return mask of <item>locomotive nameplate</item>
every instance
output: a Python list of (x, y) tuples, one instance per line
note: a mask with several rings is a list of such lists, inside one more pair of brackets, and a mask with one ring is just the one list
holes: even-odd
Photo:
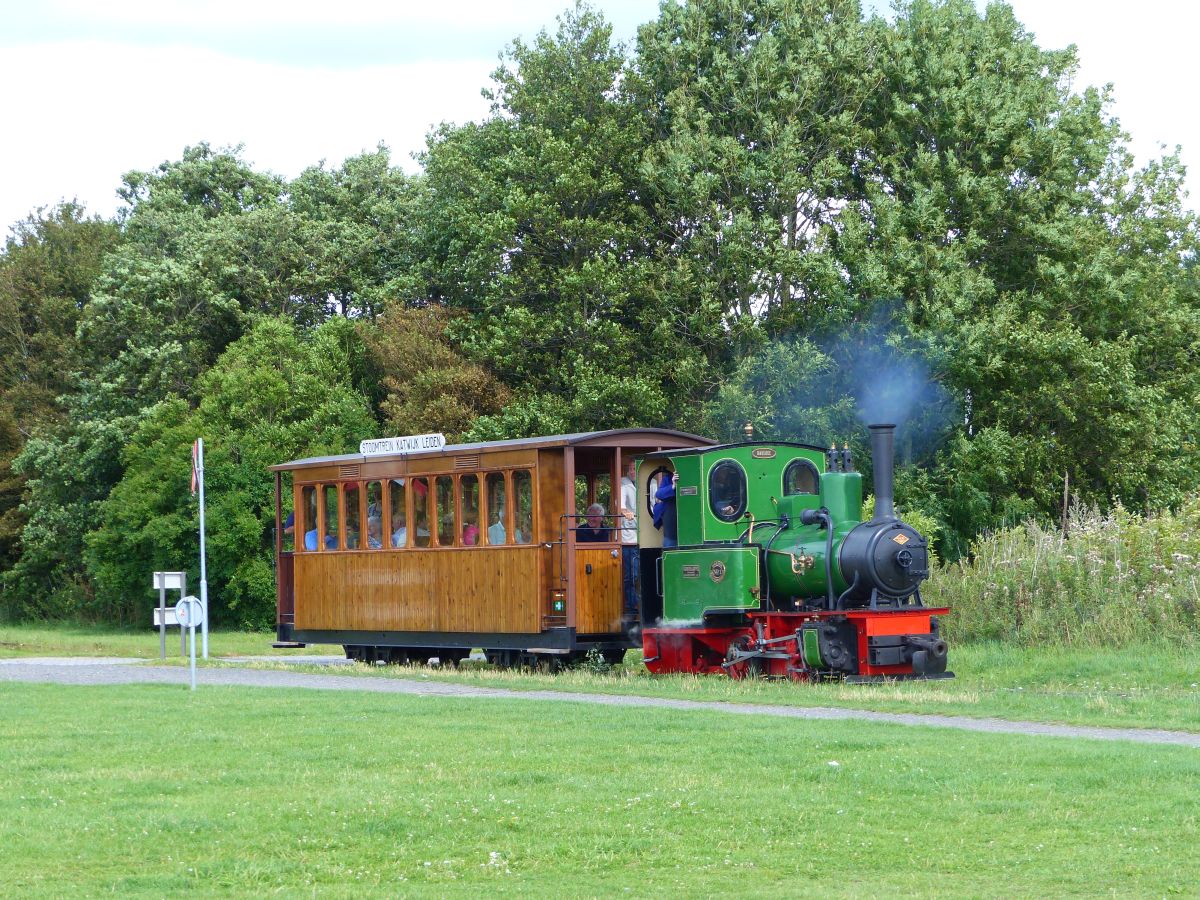
[(687, 486), (679, 488), (679, 493), (682, 496), (696, 496), (698, 493), (698, 488), (695, 486)]
[(719, 582), (724, 579), (726, 572), (726, 567), (724, 562), (718, 560), (718, 561), (713, 562), (710, 568), (710, 576), (713, 582)]
[(904, 545), (910, 540), (908, 536), (902, 533), (900, 533), (893, 537), (893, 541), (900, 545)]
[(772, 448), (755, 448), (752, 452), (752, 457), (756, 459), (771, 459), (776, 457), (776, 450)]
[(700, 565), (683, 565), (681, 571), (682, 577), (689, 578), (699, 578), (700, 574)]

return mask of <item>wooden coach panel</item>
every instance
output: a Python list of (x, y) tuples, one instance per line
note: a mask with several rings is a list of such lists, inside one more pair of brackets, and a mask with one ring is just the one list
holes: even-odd
[[(587, 548), (581, 544), (576, 544), (575, 569), (577, 608), (577, 634), (615, 633), (621, 631), (622, 597), (623, 590), (621, 562), (621, 553), (618, 546), (614, 559), (612, 547)], [(592, 570), (589, 574), (586, 568), (590, 565)]]
[(540, 632), (540, 580), (544, 551), (537, 547), (483, 547), (458, 550), (408, 550), (297, 554), (295, 558), (295, 627), (299, 630), (359, 630), (516, 633)]
[(539, 497), (539, 511), (540, 537), (543, 542), (550, 543), (557, 541), (561, 538), (562, 517), (566, 510), (564, 479), (564, 457), (562, 447), (539, 451), (537, 473)]

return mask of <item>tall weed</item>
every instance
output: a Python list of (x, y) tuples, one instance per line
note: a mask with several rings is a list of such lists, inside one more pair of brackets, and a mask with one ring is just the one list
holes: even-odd
[(1151, 642), (1195, 647), (1200, 591), (1200, 498), (1192, 498), (1177, 512), (1141, 517), (1118, 505), (1107, 513), (1078, 504), (1070, 509), (1064, 529), (1047, 528), (1034, 522), (981, 537), (973, 544), (970, 556), (956, 563), (936, 567), (923, 593), (927, 603), (953, 607), (943, 624), (948, 638), (958, 642), (996, 640), (1027, 646), (1123, 647)]

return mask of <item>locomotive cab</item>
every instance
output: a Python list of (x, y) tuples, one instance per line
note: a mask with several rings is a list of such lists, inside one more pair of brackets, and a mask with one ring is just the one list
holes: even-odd
[(920, 599), (919, 585), (928, 575), (928, 542), (917, 530), (895, 517), (892, 498), (892, 425), (871, 426), (876, 502), (875, 516), (862, 521), (862, 475), (855, 471), (849, 449), (827, 451), (803, 444), (751, 442), (654, 454), (643, 459), (638, 486), (649, 497), (652, 471), (668, 467), (677, 473), (678, 547), (643, 547), (643, 651), (651, 671), (723, 671), (733, 675), (755, 673), (802, 678), (945, 677), (946, 646), (939, 636), (936, 616), (948, 610), (926, 608)]

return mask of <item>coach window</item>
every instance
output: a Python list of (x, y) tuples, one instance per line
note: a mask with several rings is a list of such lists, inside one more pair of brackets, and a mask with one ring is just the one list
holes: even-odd
[(389, 480), (390, 504), (390, 546), (394, 548), (404, 548), (407, 544), (406, 482), (404, 478)]
[(789, 463), (784, 472), (783, 479), (783, 495), (819, 494), (819, 475), (815, 465), (807, 459), (796, 459)]
[(381, 483), (377, 481), (366, 483), (366, 501), (367, 505), (366, 514), (367, 518), (376, 517), (382, 518), (382, 488)]
[(745, 472), (741, 465), (732, 460), (722, 460), (713, 467), (709, 475), (709, 494), (711, 511), (718, 519), (728, 522), (735, 521), (743, 515), (746, 509), (746, 499), (747, 489)]
[(321, 547), (326, 550), (338, 550), (338, 490), (337, 485), (323, 485), (324, 497), (325, 528)]
[(527, 544), (533, 541), (533, 497), (532, 480), (530, 472), (525, 470), (518, 470), (513, 473), (513, 490), (515, 502), (515, 526), (514, 543), (521, 544)]
[(296, 523), (296, 531), (304, 536), (300, 545), (307, 551), (314, 551), (318, 548), (317, 517), (317, 495), (315, 486), (304, 486), (301, 491), (301, 503)]
[(413, 478), (413, 515), (415, 528), (414, 541), (414, 547), (429, 547), (431, 542), (430, 537), (430, 510), (429, 483), (427, 477)]
[(465, 474), (460, 477), (460, 520), (462, 524), (462, 545), (467, 546), (474, 546), (481, 543), (479, 521), (480, 495), (479, 477), (474, 474)]
[(489, 545), (505, 545), (507, 538), (506, 493), (506, 485), (504, 473), (500, 472), (491, 472), (486, 475), (486, 494), (488, 511), (487, 518), (486, 540)]
[(359, 549), (361, 545), (361, 516), (360, 505), (361, 491), (358, 483), (348, 483), (343, 486), (345, 517), (345, 542), (346, 549)]
[(366, 503), (366, 529), (367, 537), (365, 545), (368, 549), (378, 549), (386, 545), (382, 539), (383, 533), (383, 519), (382, 486), (380, 482), (375, 481), (366, 483), (365, 495)]
[(593, 502), (592, 497), (592, 484), (587, 475), (581, 474), (577, 474), (575, 478), (575, 484), (574, 488), (575, 498), (575, 512), (577, 516), (582, 516), (585, 512), (588, 506)]
[(438, 525), (438, 545), (444, 547), (455, 546), (456, 524), (454, 493), (454, 477), (447, 475), (436, 477), (436, 513)]

